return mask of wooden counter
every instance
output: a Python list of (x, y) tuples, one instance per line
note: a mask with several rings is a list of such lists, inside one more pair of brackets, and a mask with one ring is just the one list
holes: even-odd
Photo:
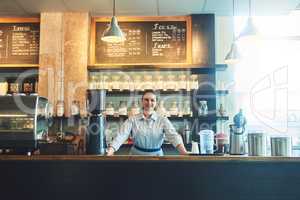
[(136, 200), (158, 200), (162, 199), (183, 200), (300, 200), (300, 157), (264, 157), (230, 156), (170, 156), (156, 157), (134, 156), (71, 156), (27, 156), (1, 155), (0, 160), (0, 198), (5, 199), (56, 200), (60, 199), (85, 200)]

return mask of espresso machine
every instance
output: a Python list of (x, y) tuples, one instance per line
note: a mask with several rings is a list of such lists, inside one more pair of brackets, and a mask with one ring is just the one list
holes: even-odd
[(245, 127), (247, 122), (246, 119), (243, 114), (242, 109), (240, 109), (239, 113), (235, 115), (233, 120), (234, 122), (234, 124), (229, 125), (230, 129), (230, 148), (229, 153), (232, 155), (242, 155), (246, 154), (246, 136)]
[(88, 99), (87, 97), (88, 103), (87, 103), (89, 115), (88, 119), (87, 144), (87, 154), (102, 155), (104, 155), (106, 146), (105, 141), (105, 117), (104, 113), (105, 109), (105, 104), (106, 90), (92, 89), (94, 90), (88, 90)]
[(6, 95), (4, 96), (0, 96), (0, 153), (26, 154), (25, 153), (29, 154), (38, 148), (40, 141), (47, 137), (48, 132), (48, 128), (50, 124), (51, 119), (51, 112), (49, 108), (50, 106), (47, 99), (39, 96)]

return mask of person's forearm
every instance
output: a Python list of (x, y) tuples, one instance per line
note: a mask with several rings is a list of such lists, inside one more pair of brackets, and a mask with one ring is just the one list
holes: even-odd
[(181, 155), (187, 155), (188, 153), (184, 145), (182, 144), (178, 144), (176, 147), (176, 148), (179, 152)]

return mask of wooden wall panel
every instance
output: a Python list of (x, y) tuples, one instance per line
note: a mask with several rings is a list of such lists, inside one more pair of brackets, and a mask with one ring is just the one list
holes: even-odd
[(62, 74), (60, 73), (62, 65), (62, 17), (63, 17), (62, 13), (41, 13), (40, 36), (40, 55), (39, 62), (40, 66), (39, 71), (39, 95), (46, 97), (50, 100), (49, 101), (55, 105), (57, 101), (63, 98), (61, 94), (61, 86)]
[(88, 84), (88, 76), (87, 72), (88, 56), (89, 32), (89, 17), (88, 13), (77, 13), (64, 13), (64, 47), (63, 45), (64, 53), (64, 75), (65, 73), (64, 82), (64, 87), (65, 113), (68, 117), (70, 114), (70, 109), (72, 101), (75, 100), (80, 102), (81, 114), (84, 115), (86, 114), (86, 108), (85, 104), (86, 100), (86, 92)]
[(64, 100), (65, 104), (65, 115), (69, 117), (71, 104), (73, 100), (80, 101), (80, 106), (82, 115), (86, 115), (85, 96), (88, 82), (87, 81), (87, 72), (89, 25), (89, 13), (69, 12), (67, 13), (41, 13), (40, 63), (39, 82), (39, 95), (47, 97), (55, 106), (58, 100)]

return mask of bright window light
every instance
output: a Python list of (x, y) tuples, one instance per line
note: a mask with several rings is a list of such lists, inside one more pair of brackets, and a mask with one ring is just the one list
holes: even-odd
[[(235, 66), (235, 85), (234, 90), (236, 95), (235, 99), (237, 103), (237, 108), (243, 108), (248, 120), (248, 127), (251, 129), (262, 128), (273, 134), (279, 134), (300, 135), (299, 129), (300, 127), (300, 60), (299, 56), (300, 52), (300, 28), (299, 24), (300, 16), (276, 16), (274, 17), (254, 17), (254, 22), (262, 35), (260, 41), (253, 43), (238, 43), (238, 47), (242, 57), (242, 61)], [(235, 17), (235, 36), (241, 31), (246, 21), (246, 18), (240, 17)]]

